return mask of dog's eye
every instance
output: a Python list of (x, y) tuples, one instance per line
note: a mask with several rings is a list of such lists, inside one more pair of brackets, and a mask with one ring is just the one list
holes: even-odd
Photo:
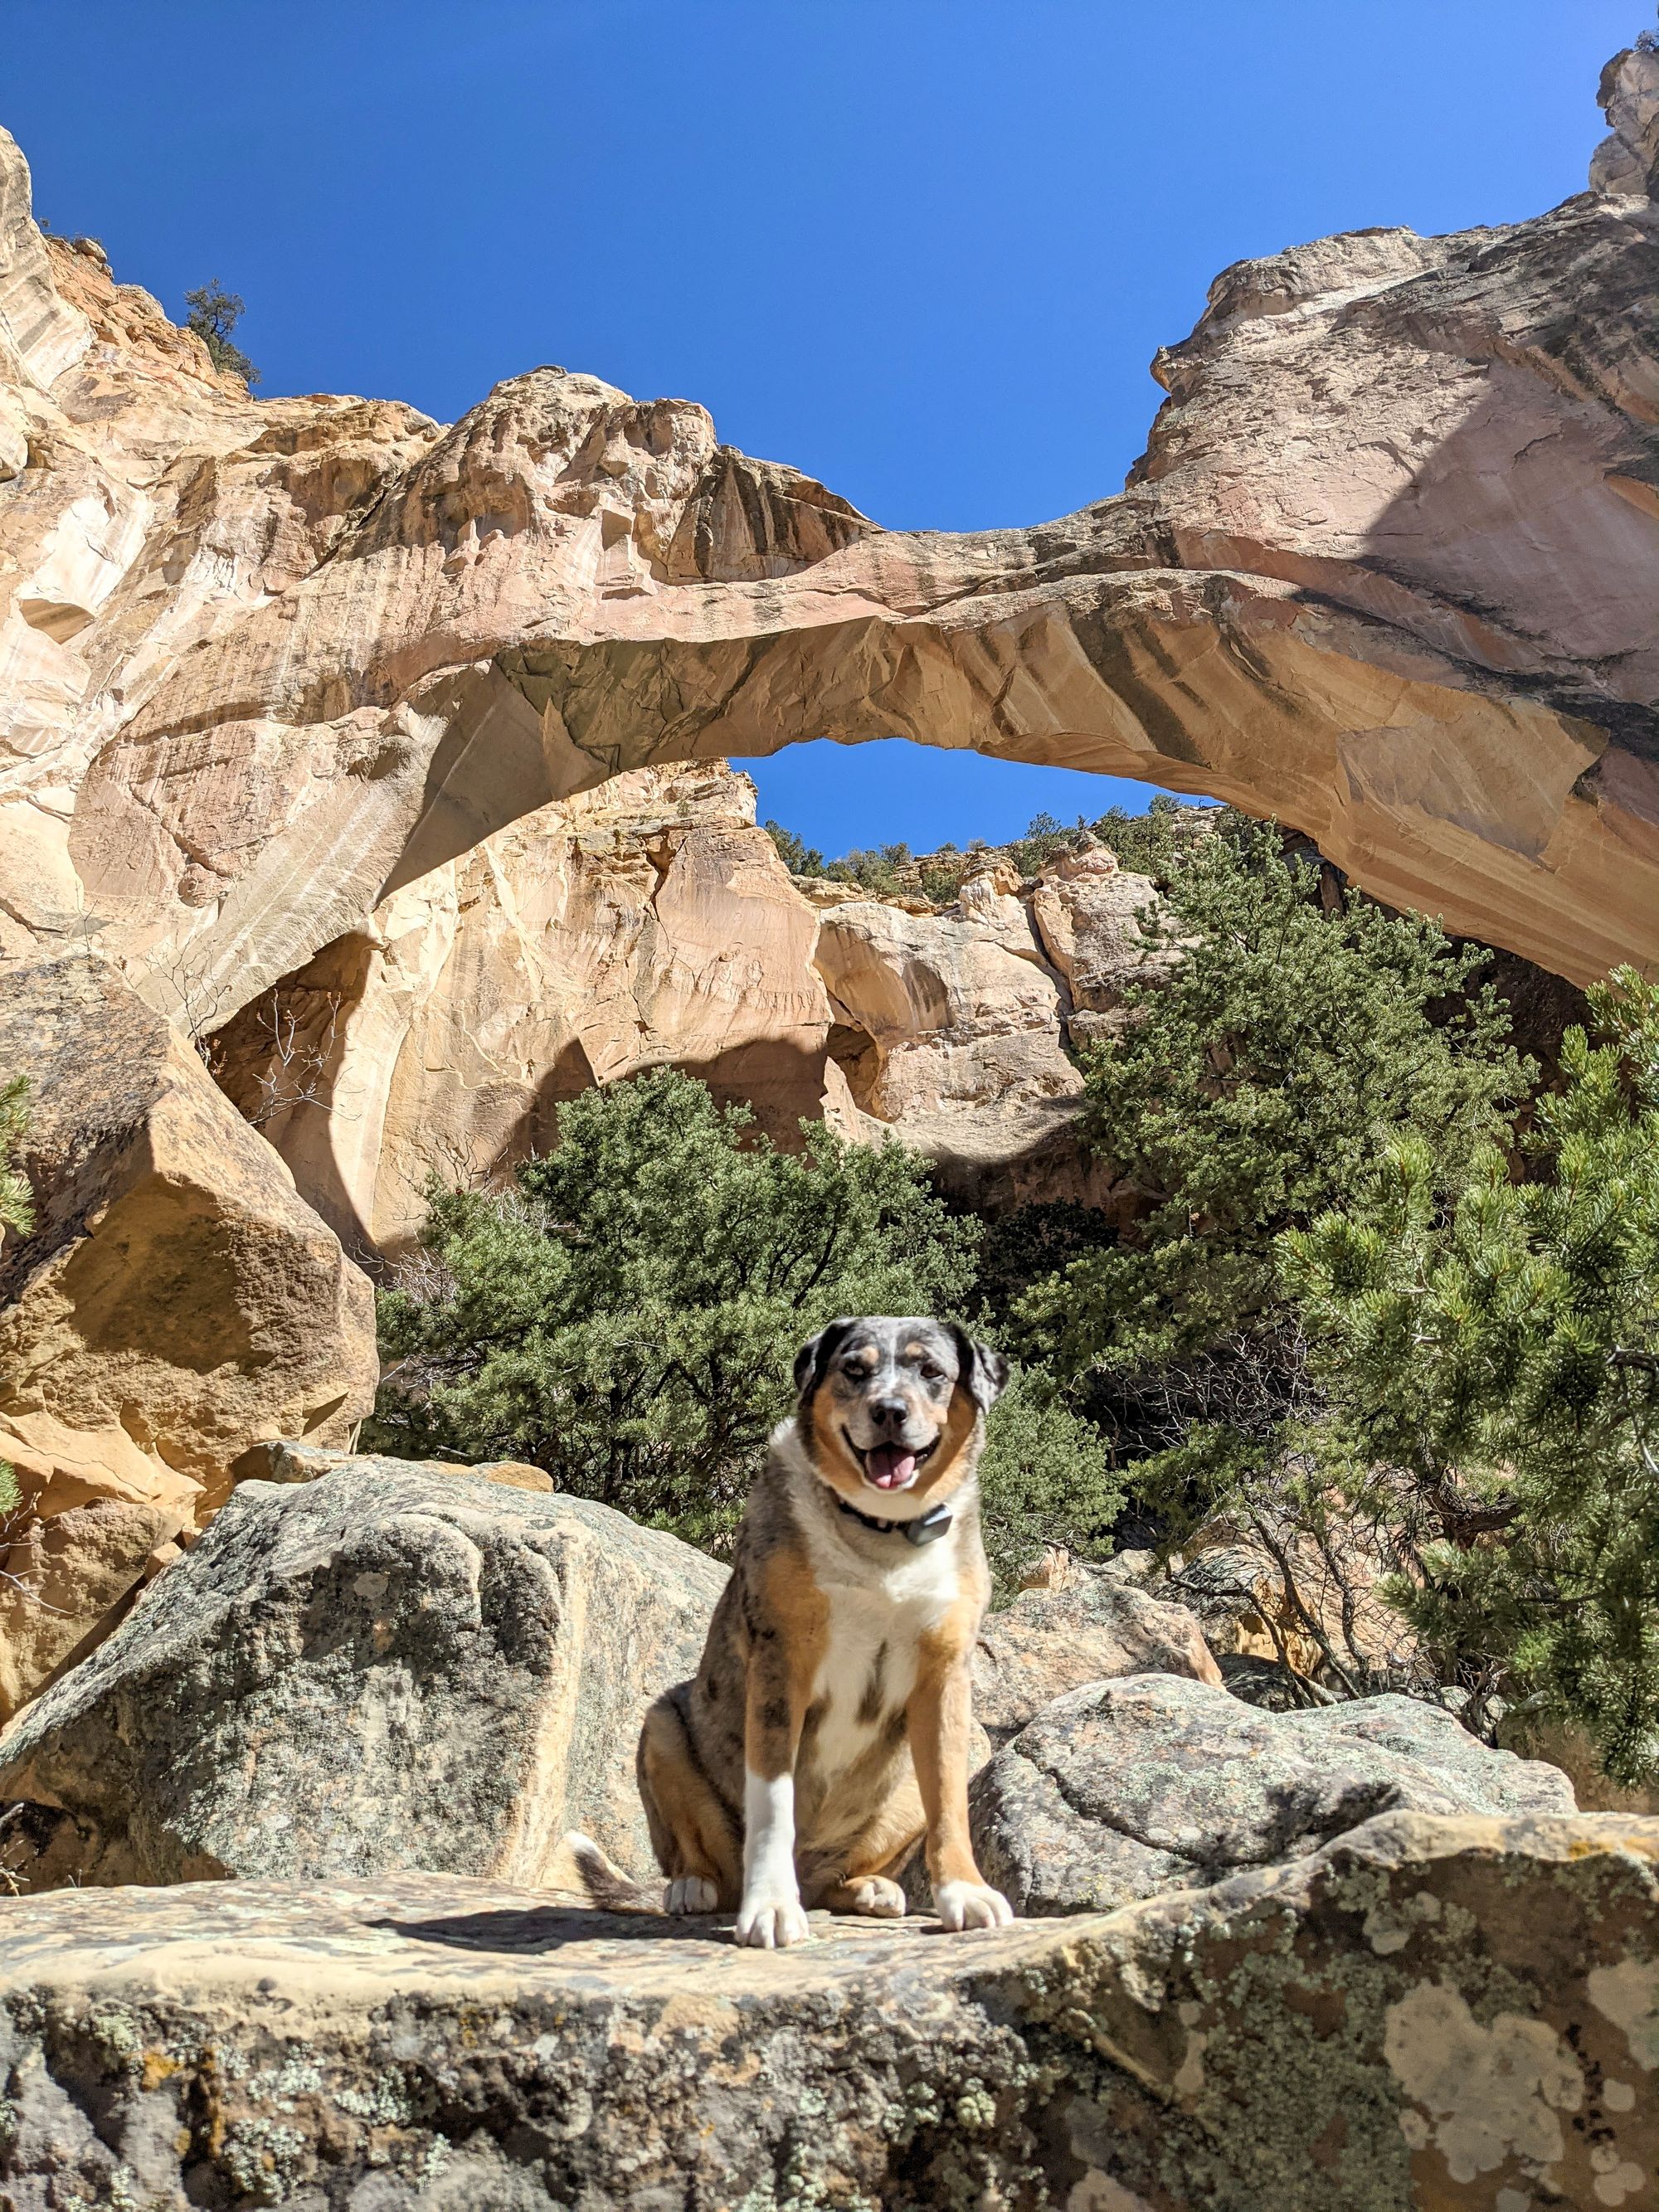
[(921, 1378), (929, 1383), (944, 1378), (944, 1370), (933, 1363), (923, 1363), (919, 1370)]

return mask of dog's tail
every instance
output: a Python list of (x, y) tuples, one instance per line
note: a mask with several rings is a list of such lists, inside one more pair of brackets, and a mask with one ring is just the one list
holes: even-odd
[(571, 1831), (562, 1836), (544, 1879), (544, 1886), (582, 1897), (592, 1906), (601, 1911), (659, 1913), (664, 1895), (661, 1882), (646, 1886), (635, 1881), (619, 1868), (594, 1840), (580, 1832)]

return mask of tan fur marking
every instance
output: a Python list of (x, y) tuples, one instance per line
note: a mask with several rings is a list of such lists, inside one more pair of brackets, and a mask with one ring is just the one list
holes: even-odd
[(701, 1876), (715, 1883), (722, 1911), (736, 1909), (740, 1886), (740, 1852), (732, 1824), (697, 1763), (672, 1692), (657, 1699), (647, 1712), (639, 1750), (638, 1781), (653, 1846), (661, 1869), (667, 1877)]
[(965, 1591), (939, 1626), (920, 1640), (916, 1681), (907, 1711), (909, 1741), (926, 1819), (927, 1869), (935, 1887), (949, 1881), (982, 1886), (970, 1841), (967, 1793), (969, 1744), (971, 1729), (971, 1680), (969, 1657), (983, 1603), (981, 1592)]
[[(958, 1488), (976, 1462), (973, 1448), (979, 1432), (980, 1408), (965, 1382), (955, 1385), (935, 1449), (905, 1495), (939, 1504)], [(820, 1385), (810, 1405), (810, 1453), (817, 1471), (833, 1489), (854, 1502), (862, 1492), (867, 1508), (869, 1494), (862, 1468), (849, 1449), (828, 1382)]]
[(804, 1554), (791, 1549), (776, 1551), (766, 1562), (757, 1620), (751, 1624), (745, 1703), (745, 1763), (749, 1771), (769, 1781), (793, 1770), (813, 1682), (823, 1656), (830, 1610)]

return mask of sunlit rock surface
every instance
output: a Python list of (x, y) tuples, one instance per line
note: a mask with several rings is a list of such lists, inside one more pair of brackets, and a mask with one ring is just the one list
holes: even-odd
[(448, 429), (394, 404), (345, 398), (252, 400), (95, 254), (40, 239), (16, 149), (0, 147), (0, 532), (3, 940), (12, 951), (71, 931), (102, 938), (155, 1002), (209, 1028), (364, 923), (392, 896), (538, 808), (647, 763), (767, 751), (798, 738), (889, 736), (1145, 777), (1280, 814), (1367, 889), (1583, 980), (1618, 957), (1659, 958), (1659, 379), (1651, 55), (1613, 64), (1601, 88), (1614, 135), (1595, 158), (1593, 188), (1529, 222), (1431, 240), (1397, 229), (1331, 239), (1224, 271), (1195, 332), (1158, 359), (1169, 399), (1125, 493), (1052, 523), (974, 536), (885, 532), (807, 477), (720, 447), (707, 412), (686, 400), (637, 401), (591, 377), (545, 368), (507, 381)]
[(9, 1237), (0, 1263), (0, 1456), (15, 1467), (26, 1509), (0, 1541), (0, 1718), (103, 1632), (158, 1553), (221, 1504), (261, 1446), (283, 1437), (340, 1443), (371, 1407), (379, 1372), (371, 1287), (326, 1224), (298, 1196), (284, 1164), (229, 1105), (187, 1042), (103, 963), (68, 955), (0, 972), (0, 1070), (29, 1077), (29, 1119), (20, 1159), (34, 1188), (36, 1224), (27, 1241)]
[(533, 1494), (510, 1479), (382, 1458), (287, 1455), (289, 1476), (321, 1466), (312, 1480), (243, 1482), (192, 1550), (167, 1571), (102, 1648), (50, 1687), (0, 1737), (0, 1802), (17, 1808), (0, 1833), (0, 1877), (30, 1887), (182, 1881), (226, 1875), (330, 1877), (419, 1866), (534, 1884), (549, 1880), (565, 1832), (580, 1827), (627, 1867), (646, 1874), (653, 1864), (634, 1774), (638, 1730), (650, 1699), (696, 1668), (726, 1571), (702, 1552), (587, 1499)]
[(580, 1912), (556, 1897), (453, 1876), (74, 1893), (0, 1903), (0, 2185), (18, 2212), (53, 2212), (73, 2202), (155, 2208), (291, 2203), (315, 2212), (787, 2206), (1031, 2207), (1031, 2212), (1401, 2212), (1432, 2204), (1471, 2212), (1650, 2203), (1659, 2163), (1656, 1823), (1632, 1819), (1444, 1820), (1401, 1813), (1376, 1820), (1308, 1861), (1120, 1912), (945, 1938), (920, 1923), (818, 1922), (817, 1943), (781, 1955), (738, 1948), (720, 1924)]

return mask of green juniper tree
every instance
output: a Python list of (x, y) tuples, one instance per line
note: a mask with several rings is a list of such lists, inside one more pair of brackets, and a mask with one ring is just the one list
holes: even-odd
[(792, 876), (820, 877), (823, 875), (826, 864), (822, 852), (806, 845), (798, 834), (775, 820), (769, 819), (763, 825)]
[(1542, 1717), (1574, 1720), (1589, 1731), (1613, 1778), (1631, 1784), (1659, 1774), (1659, 990), (1626, 968), (1589, 994), (1600, 1043), (1572, 1030), (1563, 1044), (1564, 1090), (1540, 1100), (1528, 1143), (1537, 1179), (1517, 1181), (1504, 1152), (1483, 1149), (1450, 1192), (1431, 1144), (1419, 1133), (1396, 1139), (1360, 1195), (1285, 1239), (1285, 1276), (1314, 1339), (1316, 1372), (1332, 1404), (1324, 1455), (1353, 1470), (1390, 1470), (1391, 1521), (1411, 1566), (1390, 1593), (1435, 1652), (1445, 1677), (1489, 1678)]
[(216, 276), (200, 288), (185, 293), (187, 307), (186, 327), (202, 337), (215, 368), (240, 375), (251, 388), (259, 382), (259, 374), (245, 353), (234, 343), (232, 335), (245, 312), (245, 303), (240, 296), (226, 291)]
[[(1204, 1522), (1229, 1522), (1273, 1563), (1285, 1610), (1322, 1656), (1322, 1675), (1340, 1692), (1406, 1685), (1409, 1638), (1377, 1653), (1350, 1631), (1357, 1545), (1392, 1567), (1391, 1519), (1371, 1493), (1377, 1478), (1346, 1462), (1337, 1480), (1322, 1448), (1324, 1398), (1310, 1365), (1307, 1330), (1280, 1281), (1276, 1239), (1352, 1195), (1389, 1138), (1419, 1136), (1439, 1188), (1455, 1184), (1480, 1146), (1507, 1134), (1506, 1106), (1523, 1091), (1530, 1069), (1509, 1047), (1502, 1005), (1471, 981), (1480, 951), (1454, 948), (1434, 923), (1348, 897), (1327, 912), (1310, 865), (1285, 856), (1279, 832), (1233, 817), (1212, 828), (1170, 869), (1166, 915), (1154, 934), (1181, 950), (1173, 969), (1132, 993), (1126, 1032), (1085, 1061), (1087, 1131), (1126, 1179), (1119, 1229), (1097, 1229), (1047, 1281), (1012, 1296), (1011, 1349), (1047, 1363), (1070, 1404), (1099, 1425), (1137, 1524), (1172, 1549)], [(994, 1279), (1013, 1225), (991, 1232), (987, 1279)], [(1037, 1243), (1076, 1234), (1074, 1224), (1040, 1222)], [(1310, 1588), (1340, 1592), (1338, 1620)]]
[[(32, 1193), (27, 1179), (15, 1164), (27, 1122), (27, 1079), (18, 1077), (0, 1083), (0, 1241), (8, 1230), (26, 1237), (33, 1226)], [(0, 1545), (5, 1541), (6, 1525), (20, 1507), (20, 1492), (14, 1468), (8, 1462), (0, 1459)]]
[(27, 1179), (14, 1164), (27, 1126), (28, 1083), (27, 1078), (18, 1077), (0, 1083), (0, 1235), (9, 1229), (26, 1235), (33, 1226), (32, 1194)]
[[(1506, 1015), (1491, 990), (1469, 988), (1480, 952), (1454, 948), (1433, 921), (1391, 913), (1351, 895), (1330, 915), (1311, 896), (1312, 872), (1283, 855), (1275, 829), (1240, 824), (1231, 836), (1213, 836), (1173, 875), (1164, 916), (1152, 926), (1153, 941), (1182, 948), (1171, 974), (1130, 991), (1126, 1033), (1085, 1061), (1085, 1132), (1094, 1149), (1114, 1162), (1133, 1194), (1133, 1224), (1112, 1245), (1084, 1254), (1022, 1308), (1029, 1334), (1069, 1375), (1093, 1374), (1109, 1401), (1115, 1385), (1218, 1358), (1242, 1342), (1277, 1364), (1287, 1308), (1278, 1278), (1275, 1238), (1352, 1193), (1390, 1134), (1419, 1133), (1444, 1177), (1460, 1175), (1474, 1151), (1504, 1130), (1504, 1108), (1523, 1091), (1530, 1069), (1508, 1046)], [(1133, 1430), (1133, 1391), (1115, 1402), (1119, 1425)]]
[(999, 1599), (1012, 1595), (1019, 1570), (1048, 1544), (1061, 1546), (1079, 1557), (1098, 1559), (1115, 1549), (1112, 1531), (1125, 1499), (1121, 1479), (1112, 1471), (1105, 1443), (1095, 1425), (1077, 1411), (1045, 1368), (1035, 1364), (1012, 1366), (1008, 1386), (988, 1417), (986, 1452), (980, 1470), (984, 1540)]
[[(668, 1068), (584, 1093), (562, 1109), (557, 1150), (523, 1165), (507, 1194), (431, 1188), (422, 1258), (379, 1301), (383, 1347), (391, 1363), (366, 1443), (406, 1455), (514, 1456), (544, 1468), (564, 1491), (594, 1498), (718, 1550), (728, 1544), (773, 1424), (789, 1408), (793, 1352), (823, 1322), (844, 1312), (965, 1313), (971, 1310), (978, 1223), (951, 1217), (928, 1186), (924, 1163), (896, 1144), (860, 1147), (807, 1124), (803, 1151), (787, 1155), (756, 1133), (746, 1109), (719, 1107), (704, 1084)], [(1012, 1390), (984, 1473), (988, 1515), (1005, 1575), (1012, 1550), (1040, 1541), (1092, 1474), (1063, 1408), (1046, 1419), (1034, 1384)]]

